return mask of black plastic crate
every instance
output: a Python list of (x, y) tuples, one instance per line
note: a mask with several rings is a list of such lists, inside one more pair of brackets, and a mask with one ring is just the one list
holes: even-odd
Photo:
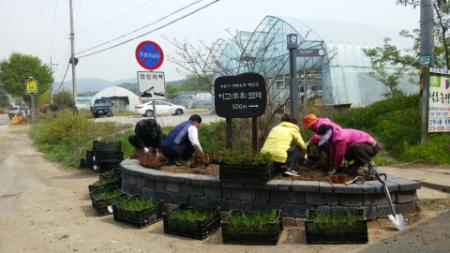
[[(243, 227), (242, 230), (236, 231), (231, 231), (230, 225), (228, 222), (229, 216), (224, 220), (220, 222), (222, 230), (222, 236), (224, 244), (234, 244), (257, 245), (276, 245), (278, 241), (283, 228), (282, 221), (281, 210), (276, 208), (277, 217), (274, 222), (269, 222), (263, 225), (263, 231), (256, 231), (251, 227)], [(252, 211), (246, 211), (241, 213), (249, 214), (253, 214), (258, 212)], [(235, 212), (241, 212), (234, 210), (230, 210), (230, 216)]]
[(345, 222), (334, 222), (333, 225), (337, 228), (336, 232), (330, 232), (328, 228), (330, 225), (324, 222), (316, 222), (312, 220), (312, 216), (317, 212), (314, 210), (307, 210), (307, 217), (305, 221), (306, 239), (308, 244), (343, 244), (364, 243), (368, 243), (367, 219), (365, 218), (364, 209), (351, 209), (347, 210), (343, 210), (332, 212), (331, 215), (344, 215), (346, 214), (357, 215), (362, 218), (350, 225)]
[[(115, 220), (121, 222), (132, 225), (136, 227), (141, 228), (152, 224), (160, 220), (162, 216), (162, 212), (165, 211), (165, 202), (159, 201), (154, 208), (137, 211), (131, 211), (118, 207), (114, 202), (113, 207), (113, 215)], [(137, 197), (139, 196), (131, 196), (131, 198)]]
[(122, 145), (121, 141), (113, 142), (98, 141), (94, 141), (93, 144), (93, 152), (102, 151), (122, 151)]
[(105, 192), (110, 191), (114, 189), (119, 187), (120, 188), (121, 179), (119, 178), (116, 179), (118, 180), (115, 180), (110, 183), (102, 185), (98, 185), (92, 184), (88, 186), (88, 188), (90, 193), (95, 192)]
[(228, 164), (222, 163), (219, 165), (220, 173), (220, 180), (226, 182), (241, 182), (260, 183), (264, 183), (272, 179), (276, 175), (276, 171), (275, 167), (270, 164), (245, 165), (237, 164)]
[(92, 160), (95, 162), (113, 162), (122, 161), (123, 159), (123, 152), (121, 151), (94, 151), (93, 154)]
[(96, 162), (94, 166), (94, 170), (95, 170), (100, 173), (108, 172), (114, 170), (121, 168), (120, 167), (120, 161), (110, 161), (108, 162)]
[[(166, 233), (199, 240), (203, 240), (213, 233), (219, 228), (220, 224), (220, 208), (211, 209), (213, 208), (199, 208), (189, 207), (183, 204), (168, 214), (164, 213), (163, 212), (164, 232)], [(192, 221), (180, 220), (174, 221), (169, 218), (171, 213), (175, 211), (180, 209), (184, 209), (199, 210), (210, 212), (209, 217), (203, 220)]]
[[(108, 207), (113, 205), (113, 204), (117, 199), (121, 197), (122, 196), (118, 196), (117, 198), (106, 200), (98, 200), (97, 198), (97, 194), (101, 192), (91, 192), (90, 195), (93, 207), (96, 209), (97, 213), (101, 215), (108, 214), (110, 214), (109, 210), (108, 212)], [(111, 191), (118, 190), (120, 190), (117, 188), (115, 188)]]

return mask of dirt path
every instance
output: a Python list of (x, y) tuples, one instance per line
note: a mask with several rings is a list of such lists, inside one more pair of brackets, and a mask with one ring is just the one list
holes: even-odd
[[(27, 136), (28, 126), (16, 126), (0, 125), (0, 252), (44, 252), (48, 253), (65, 252), (213, 252), (286, 252), (357, 252), (377, 247), (378, 243), (385, 245), (384, 240), (392, 235), (401, 236), (408, 231), (399, 233), (392, 231), (387, 221), (371, 222), (369, 231), (370, 243), (366, 245), (305, 245), (305, 236), (303, 227), (286, 227), (277, 246), (247, 246), (223, 245), (220, 233), (216, 233), (211, 237), (203, 241), (197, 241), (163, 234), (162, 221), (141, 230), (115, 222), (111, 216), (98, 217), (91, 206), (87, 186), (97, 179), (97, 175), (83, 171), (62, 169), (55, 164), (45, 160), (41, 154), (35, 150)], [(425, 222), (449, 207), (448, 203), (441, 208), (420, 213), (419, 222)], [(410, 231), (416, 231), (420, 226), (413, 225), (409, 225)]]

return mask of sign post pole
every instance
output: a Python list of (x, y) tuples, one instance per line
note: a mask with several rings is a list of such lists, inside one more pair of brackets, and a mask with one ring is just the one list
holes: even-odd
[(297, 123), (298, 125), (299, 115), (300, 117), (299, 108), (299, 103), (298, 88), (296, 80), (296, 58), (295, 54), (298, 48), (297, 38), (297, 34), (288, 34), (287, 37), (287, 46), (289, 51), (290, 73), (290, 101), (291, 107), (290, 105), (291, 112), (295, 117), (297, 119)]
[(30, 95), (30, 103), (31, 109), (30, 107), (31, 121), (34, 123), (36, 119), (36, 108), (35, 103), (34, 94), (36, 94), (38, 90), (38, 81), (32, 77), (30, 76), (25, 82), (26, 89), (26, 93)]
[(257, 117), (252, 117), (252, 146), (253, 152), (256, 156), (258, 149), (258, 142), (257, 125)]
[(227, 116), (226, 121), (226, 147), (227, 149), (231, 149), (232, 147), (232, 118), (228, 118)]

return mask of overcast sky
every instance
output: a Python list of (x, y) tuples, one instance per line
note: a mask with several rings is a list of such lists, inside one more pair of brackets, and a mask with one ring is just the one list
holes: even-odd
[[(143, 70), (136, 61), (134, 54), (136, 46), (143, 40), (152, 40), (160, 44), (165, 53), (174, 56), (174, 50), (169, 43), (164, 40), (163, 36), (187, 41), (195, 44), (200, 40), (211, 42), (218, 38), (229, 38), (226, 29), (252, 31), (266, 15), (322, 20), (351, 21), (357, 23), (389, 27), (410, 29), (419, 27), (419, 9), (395, 5), (396, 0), (221, 0), (209, 7), (163, 29), (109, 51), (81, 59), (77, 67), (77, 78), (99, 78), (111, 81), (136, 77), (136, 71)], [(36, 56), (48, 64), (51, 58), (56, 65), (55, 78), (57, 83), (61, 80), (70, 55), (69, 40), (69, 0), (0, 0), (0, 59), (8, 58), (13, 51)], [(76, 52), (89, 48), (153, 22), (182, 7), (200, 0), (73, 0), (75, 20)], [(166, 60), (158, 70), (164, 72), (168, 81), (184, 78), (172, 63)], [(133, 34), (137, 35), (151, 30), (212, 1), (203, 0), (181, 13)], [(67, 80), (72, 79), (69, 72)], [(125, 40), (120, 38), (115, 43)]]

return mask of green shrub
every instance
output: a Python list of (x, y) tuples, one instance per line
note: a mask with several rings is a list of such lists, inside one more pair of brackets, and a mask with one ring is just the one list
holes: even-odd
[(36, 143), (40, 151), (44, 152), (47, 157), (52, 160), (58, 161), (67, 166), (74, 167), (78, 167), (80, 159), (85, 156), (86, 150), (92, 149), (92, 144), (94, 140), (114, 141), (121, 140), (125, 148), (124, 152), (126, 156), (131, 153), (128, 141), (125, 142), (125, 135), (129, 133), (130, 126), (107, 122), (96, 123), (83, 116), (74, 116), (70, 110), (64, 110), (56, 113), (50, 113), (44, 116), (37, 125), (33, 126), (30, 136)]
[(424, 144), (412, 146), (407, 145), (404, 147), (404, 151), (400, 156), (402, 160), (413, 161), (430, 161), (435, 163), (444, 164), (450, 164), (450, 134), (446, 133), (439, 134), (435, 134), (428, 138), (428, 139)]

